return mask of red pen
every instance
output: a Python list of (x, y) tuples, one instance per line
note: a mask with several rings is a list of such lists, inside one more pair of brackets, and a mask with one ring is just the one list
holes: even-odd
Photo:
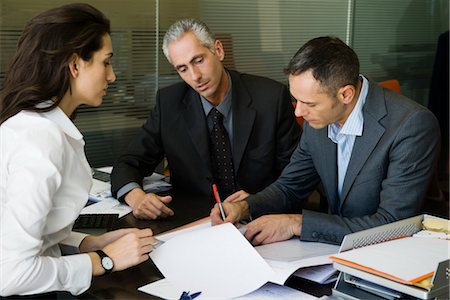
[(223, 220), (225, 220), (226, 216), (224, 211), (223, 209), (222, 202), (220, 198), (218, 190), (216, 184), (213, 184), (212, 186), (215, 199), (218, 204), (221, 215)]

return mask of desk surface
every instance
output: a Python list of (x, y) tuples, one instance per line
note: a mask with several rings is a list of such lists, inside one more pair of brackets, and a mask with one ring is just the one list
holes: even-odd
[[(163, 278), (162, 275), (150, 259), (139, 265), (120, 272), (115, 272), (106, 276), (94, 278), (90, 289), (85, 293), (79, 296), (80, 299), (160, 299), (151, 295), (138, 291), (137, 288), (149, 283)], [(174, 210), (175, 215), (166, 219), (152, 221), (136, 219), (131, 213), (119, 220), (117, 228), (137, 227), (138, 228), (151, 228), (155, 235), (160, 233), (186, 224), (204, 217), (209, 216), (210, 211), (214, 204), (213, 198), (193, 196), (178, 192), (171, 191), (173, 199), (170, 207)], [(323, 285), (318, 284), (301, 279), (297, 277), (291, 277), (286, 283), (286, 285), (302, 291), (319, 297), (323, 295), (330, 295), (333, 284)]]

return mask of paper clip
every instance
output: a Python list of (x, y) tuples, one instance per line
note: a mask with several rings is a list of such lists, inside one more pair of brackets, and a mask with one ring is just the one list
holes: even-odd
[(179, 300), (188, 300), (195, 299), (197, 297), (201, 294), (201, 291), (190, 294), (189, 290), (188, 292), (184, 291), (183, 292), (180, 297)]

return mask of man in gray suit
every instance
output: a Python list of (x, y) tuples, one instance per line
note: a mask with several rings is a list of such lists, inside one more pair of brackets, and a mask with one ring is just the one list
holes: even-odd
[[(253, 244), (264, 244), (288, 239), (299, 235), (301, 240), (339, 244), (346, 234), (381, 225), (418, 214), (426, 195), (436, 165), (440, 140), (438, 123), (433, 114), (425, 108), (401, 95), (381, 87), (359, 74), (359, 63), (356, 53), (341, 40), (331, 37), (320, 37), (307, 42), (293, 57), (286, 70), (289, 77), (290, 92), (297, 101), (295, 114), (305, 119), (304, 132), (290, 162), (276, 181), (262, 191), (244, 199), (243, 193), (233, 201), (227, 201), (223, 206), (227, 215), (225, 221), (235, 222), (250, 217), (254, 220), (248, 224), (245, 235)], [(293, 209), (301, 209), (301, 199), (305, 198), (322, 182), (330, 211), (326, 213), (303, 209), (302, 214), (285, 214)], [(213, 224), (223, 223), (216, 206), (211, 213)]]

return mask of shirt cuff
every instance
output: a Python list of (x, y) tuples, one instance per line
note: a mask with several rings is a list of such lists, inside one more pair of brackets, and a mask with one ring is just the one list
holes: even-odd
[(122, 202), (124, 202), (125, 201), (124, 196), (133, 189), (136, 188), (142, 188), (138, 183), (134, 182), (130, 182), (118, 190), (117, 195), (117, 199)]

